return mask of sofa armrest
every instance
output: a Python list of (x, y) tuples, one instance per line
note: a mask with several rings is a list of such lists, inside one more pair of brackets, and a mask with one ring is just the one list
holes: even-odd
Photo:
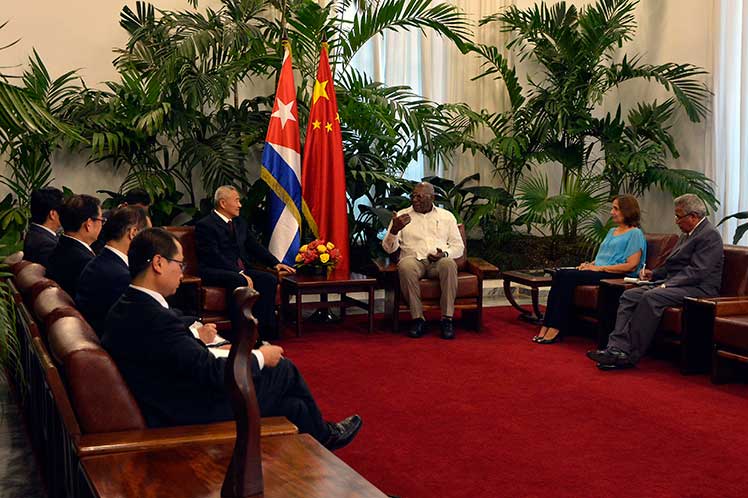
[(467, 260), (466, 264), (468, 271), (477, 275), (482, 279), (489, 278), (499, 278), (500, 271), (498, 267), (481, 258), (469, 257)]
[(733, 297), (720, 297), (698, 298), (687, 297), (685, 300), (685, 306), (697, 306), (708, 310), (716, 317), (722, 317), (740, 315), (748, 315), (748, 296), (735, 296)]
[[(76, 450), (80, 457), (118, 452), (143, 450), (178, 446), (182, 444), (204, 441), (233, 441), (236, 437), (236, 421), (228, 421), (219, 423), (157, 428), (82, 435), (79, 439)], [(261, 437), (267, 437), (281, 435), (292, 435), (298, 433), (298, 428), (284, 417), (266, 417), (261, 419)]]

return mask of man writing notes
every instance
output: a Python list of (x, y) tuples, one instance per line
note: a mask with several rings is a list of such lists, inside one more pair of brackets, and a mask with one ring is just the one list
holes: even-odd
[(675, 222), (683, 233), (663, 265), (653, 271), (642, 269), (640, 279), (660, 283), (635, 288), (625, 291), (619, 302), (615, 328), (609, 337), (606, 350), (589, 351), (587, 355), (602, 370), (612, 370), (633, 367), (647, 351), (666, 307), (682, 305), (684, 297), (701, 297), (718, 295), (721, 283), (723, 262), (723, 242), (718, 232), (706, 218), (706, 208), (702, 200), (692, 194), (686, 194), (674, 200)]
[(439, 279), (441, 291), (440, 306), (442, 315), (441, 324), (441, 337), (446, 340), (455, 338), (453, 322), (454, 306), (457, 289), (457, 266), (455, 260), (464, 254), (464, 246), (455, 217), (449, 212), (434, 205), (434, 187), (430, 183), (422, 182), (415, 186), (411, 196), (412, 206), (394, 214), (382, 244), (385, 251), (390, 254), (400, 249), (398, 265), (399, 281), (403, 295), (408, 303), (413, 321), (409, 336), (413, 338), (421, 338), (425, 332), (425, 324), (420, 293), (419, 280), (424, 277)]
[[(160, 228), (150, 228), (142, 231), (133, 239), (128, 252), (129, 268), (133, 281), (122, 297), (116, 302), (107, 315), (102, 343), (116, 363), (139, 405), (149, 427), (208, 423), (234, 419), (224, 381), (226, 359), (214, 356), (200, 339), (195, 337), (180, 314), (169, 308), (165, 298), (175, 293), (181, 281), (184, 263), (182, 247), (174, 235)], [(329, 449), (342, 448), (354, 438), (363, 423), (357, 414), (337, 423), (325, 422), (314, 399), (296, 366), (283, 356), (283, 348), (276, 346), (264, 345), (252, 351), (251, 370), (261, 416), (285, 416), (298, 426), (300, 432), (308, 433)]]
[[(296, 272), (293, 268), (282, 263), (257, 241), (248, 228), (247, 222), (240, 217), (241, 203), (238, 191), (232, 186), (221, 186), (216, 191), (214, 197), (214, 210), (197, 223), (195, 231), (196, 249), (200, 276), (205, 285), (227, 288), (229, 296), (237, 286), (251, 286), (261, 294), (252, 311), (259, 323), (259, 334), (261, 339), (274, 339), (277, 335), (277, 323), (275, 317), (275, 300), (277, 284), (277, 277), (271, 273), (250, 268), (251, 263), (257, 263), (281, 271)], [(238, 311), (230, 298), (229, 306), (231, 317), (234, 324), (238, 319)]]

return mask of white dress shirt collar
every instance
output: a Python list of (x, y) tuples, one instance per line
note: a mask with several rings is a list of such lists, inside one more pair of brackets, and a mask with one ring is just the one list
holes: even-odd
[(225, 223), (227, 223), (231, 220), (218, 211), (214, 209), (214, 213), (218, 215)]
[(69, 238), (76, 241), (77, 242), (82, 245), (89, 251), (93, 254), (95, 254), (90, 245), (77, 238), (69, 236), (70, 235), (63, 234), (62, 236)]
[(129, 263), (128, 256), (112, 246), (106, 245), (105, 248), (109, 250), (119, 257), (125, 264), (129, 269)]
[(169, 309), (169, 305), (163, 296), (159, 293), (150, 289), (130, 284), (129, 288), (130, 287), (134, 289), (142, 292), (150, 296), (158, 302), (162, 306), (167, 309)]
[(703, 217), (689, 233), (688, 232), (688, 237), (690, 237), (694, 232), (699, 225), (706, 220), (706, 217)]
[(41, 224), (36, 223), (32, 223), (32, 224), (45, 230), (56, 237), (59, 235), (54, 231), (47, 227)]

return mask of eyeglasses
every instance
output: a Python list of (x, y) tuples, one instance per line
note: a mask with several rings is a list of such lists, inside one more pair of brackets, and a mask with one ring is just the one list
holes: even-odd
[(107, 222), (108, 218), (104, 217), (97, 217), (95, 218), (90, 218), (94, 221), (101, 221), (102, 223), (103, 224)]
[[(181, 271), (184, 272), (186, 268), (187, 264), (182, 260), (181, 261), (176, 259), (166, 257), (159, 254), (158, 256), (159, 256), (168, 261), (177, 263), (179, 266)], [(146, 261), (146, 263), (150, 263), (152, 262), (152, 258)]]
[(684, 218), (693, 214), (694, 214), (693, 212), (689, 212), (680, 216), (676, 214), (675, 215), (676, 222), (678, 222), (682, 220)]

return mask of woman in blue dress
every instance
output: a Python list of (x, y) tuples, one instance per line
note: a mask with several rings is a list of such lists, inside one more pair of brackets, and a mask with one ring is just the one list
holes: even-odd
[(567, 329), (572, 311), (575, 288), (580, 285), (593, 285), (604, 279), (619, 278), (626, 276), (637, 276), (646, 259), (646, 241), (640, 226), (640, 208), (635, 197), (623, 194), (614, 198), (610, 215), (617, 226), (610, 230), (603, 241), (593, 262), (584, 262), (575, 269), (560, 269), (554, 274), (551, 289), (549, 294), (543, 326), (533, 340), (539, 344), (553, 344), (563, 336)]

